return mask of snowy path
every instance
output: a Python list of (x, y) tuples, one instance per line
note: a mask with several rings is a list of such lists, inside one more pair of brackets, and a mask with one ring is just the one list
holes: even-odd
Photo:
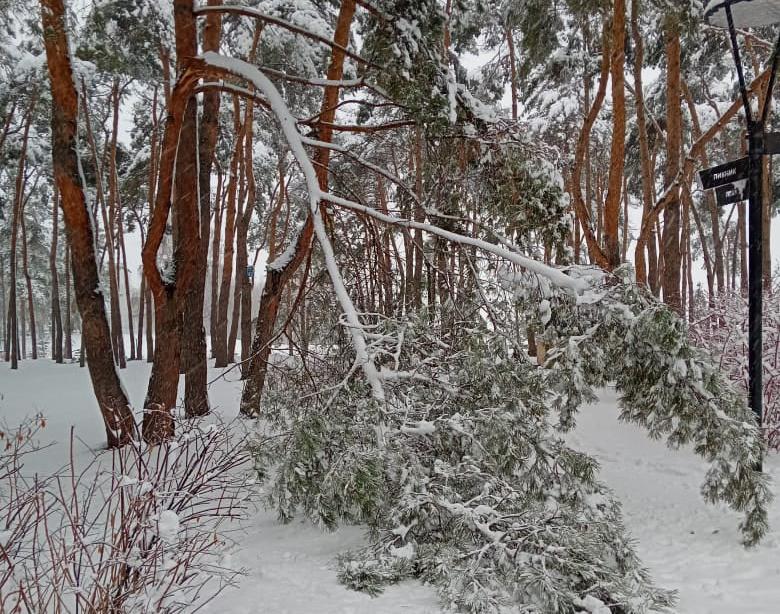
[[(773, 504), (770, 520), (772, 531), (756, 550), (746, 551), (739, 545), (738, 514), (705, 504), (698, 493), (706, 465), (688, 451), (671, 451), (661, 442), (650, 441), (639, 428), (618, 423), (615, 393), (606, 390), (597, 404), (582, 409), (576, 431), (568, 438), (574, 446), (594, 454), (602, 464), (601, 476), (623, 502), (627, 526), (639, 542), (639, 553), (659, 585), (679, 590), (678, 614), (780, 614), (780, 503)], [(238, 588), (230, 588), (206, 611), (212, 614), (314, 614), (431, 614), (440, 611), (433, 589), (410, 581), (389, 590), (376, 599), (344, 589), (336, 580), (333, 561), (339, 552), (362, 544), (362, 530), (350, 527), (328, 535), (303, 522), (279, 526), (272, 512), (261, 511), (247, 521), (244, 530), (231, 536), (243, 546), (233, 557), (233, 565), (249, 570)], [(57, 366), (47, 361), (22, 361), (19, 373), (11, 373), (6, 364), (0, 364), (0, 418), (11, 425), (39, 411), (47, 416), (46, 438), (62, 443), (38, 460), (37, 471), (61, 463), (72, 424), (84, 446), (99, 448), (105, 436), (93, 401), (87, 371), (74, 365)], [(212, 405), (228, 418), (235, 415), (241, 387), (231, 372), (227, 379), (219, 379), (211, 388)], [(149, 370), (148, 364), (135, 362), (121, 375), (136, 407), (142, 401)], [(774, 457), (767, 462), (768, 472), (780, 480), (780, 459)], [(210, 371), (213, 380), (220, 372)], [(79, 456), (89, 455), (85, 448)]]
[[(639, 543), (639, 554), (659, 585), (679, 590), (678, 614), (780, 614), (780, 501), (774, 501), (770, 513), (770, 534), (758, 548), (748, 551), (740, 546), (737, 528), (740, 517), (726, 508), (706, 504), (699, 494), (707, 464), (688, 450), (672, 451), (662, 442), (649, 440), (641, 428), (617, 422), (616, 396), (612, 390), (604, 390), (600, 402), (581, 410), (576, 432), (568, 438), (574, 447), (595, 455), (601, 463), (601, 479), (611, 487), (622, 502), (627, 526)], [(774, 478), (773, 490), (779, 492), (777, 482), (780, 477), (780, 458), (767, 459), (766, 469)]]

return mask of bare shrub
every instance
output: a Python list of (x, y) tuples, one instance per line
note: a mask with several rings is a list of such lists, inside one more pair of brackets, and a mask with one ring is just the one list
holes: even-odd
[[(709, 350), (723, 372), (747, 395), (748, 385), (748, 307), (747, 298), (738, 293), (729, 293), (716, 298), (708, 304), (699, 307), (696, 320), (690, 324), (689, 332), (694, 343)], [(775, 279), (772, 289), (765, 293), (763, 303), (763, 392), (764, 432), (768, 448), (780, 452), (780, 280)]]
[(44, 423), (38, 419), (2, 435), (3, 447), (0, 457), (0, 613), (57, 614), (61, 612), (110, 613), (163, 612), (167, 614), (196, 611), (234, 579), (237, 573), (221, 564), (228, 542), (229, 521), (243, 516), (251, 493), (244, 468), (248, 460), (243, 439), (225, 425), (186, 423), (178, 426), (176, 440), (153, 448), (137, 444), (95, 454), (84, 467), (76, 462), (76, 448), (72, 432), (68, 465), (46, 477), (24, 475), (23, 458), (36, 452), (35, 433)]

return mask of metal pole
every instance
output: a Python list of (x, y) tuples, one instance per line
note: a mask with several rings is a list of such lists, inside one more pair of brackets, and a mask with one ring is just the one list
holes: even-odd
[[(749, 164), (748, 187), (748, 227), (749, 261), (748, 296), (749, 306), (748, 377), (749, 404), (757, 423), (761, 429), (763, 415), (762, 404), (763, 398), (762, 375), (762, 193), (762, 157), (764, 149), (763, 137), (766, 114), (765, 109), (761, 110), (757, 121), (753, 120), (738, 47), (730, 4), (726, 4), (725, 8), (733, 53), (739, 80), (748, 129), (748, 152)], [(756, 469), (762, 470), (762, 459), (758, 459)], [(776, 55), (771, 66), (776, 69)], [(775, 80), (770, 76), (771, 83)]]

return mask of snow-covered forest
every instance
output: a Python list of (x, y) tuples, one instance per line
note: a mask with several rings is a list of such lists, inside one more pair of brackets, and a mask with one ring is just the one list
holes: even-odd
[[(748, 403), (748, 208), (745, 200), (721, 205), (697, 172), (747, 155), (746, 118), (728, 31), (706, 21), (704, 0), (91, 0), (0, 0), (0, 564), (0, 614), (193, 612), (624, 614), (774, 614), (780, 610), (780, 505), (775, 503), (780, 447), (780, 174), (769, 155), (762, 156), (759, 236), (763, 238), (763, 422), (759, 424)], [(779, 124), (780, 94), (773, 97), (772, 54), (780, 24), (736, 29), (749, 105), (769, 111), (767, 131)], [(733, 0), (768, 11), (780, 10), (780, 0)]]

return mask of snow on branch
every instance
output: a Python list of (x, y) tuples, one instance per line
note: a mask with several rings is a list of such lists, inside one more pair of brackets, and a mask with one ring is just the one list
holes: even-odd
[[(337, 263), (334, 251), (326, 232), (320, 208), (322, 202), (329, 202), (369, 216), (388, 224), (419, 230), (458, 244), (468, 245), (493, 254), (544, 278), (556, 286), (576, 295), (588, 290), (589, 284), (586, 279), (569, 276), (563, 271), (518, 253), (509, 246), (491, 243), (487, 241), (445, 230), (433, 224), (419, 222), (380, 212), (372, 208), (321, 190), (314, 166), (305, 148), (306, 144), (321, 146), (326, 144), (303, 137), (298, 130), (296, 120), (273, 82), (258, 67), (238, 59), (225, 57), (213, 52), (206, 52), (197, 58), (209, 67), (235, 75), (249, 81), (266, 99), (304, 176), (309, 196), (309, 205), (314, 231), (323, 251), (327, 270), (331, 278), (339, 302), (344, 312), (345, 324), (349, 330), (356, 354), (356, 363), (361, 366), (371, 386), (373, 395), (377, 400), (384, 401), (383, 375), (376, 369), (364, 326), (347, 290)], [(290, 254), (282, 254), (282, 261)]]
[(322, 198), (332, 203), (367, 215), (385, 223), (412, 229), (419, 229), (425, 232), (458, 244), (469, 245), (500, 257), (529, 271), (546, 278), (556, 286), (578, 294), (588, 289), (590, 285), (585, 279), (572, 277), (566, 274), (562, 269), (558, 269), (518, 253), (507, 247), (491, 243), (487, 241), (445, 230), (435, 225), (402, 218), (394, 215), (382, 213), (370, 207), (327, 193), (323, 193)]
[(368, 351), (368, 345), (363, 326), (345, 285), (336, 261), (335, 254), (325, 229), (320, 207), (323, 196), (313, 164), (304, 146), (301, 135), (297, 130), (296, 121), (273, 82), (256, 67), (244, 61), (225, 57), (213, 52), (207, 52), (199, 56), (209, 65), (226, 70), (251, 82), (257, 90), (263, 93), (277, 119), (291, 150), (303, 173), (309, 195), (310, 212), (315, 233), (323, 251), (325, 262), (337, 296), (343, 310), (356, 354), (356, 363), (360, 364), (371, 386), (373, 395), (379, 401), (384, 400), (384, 389), (377, 369)]
[(283, 19), (272, 16), (257, 9), (249, 7), (237, 5), (223, 5), (221, 6), (205, 6), (194, 9), (193, 12), (196, 17), (206, 15), (210, 13), (228, 13), (252, 17), (272, 25), (278, 26), (300, 35), (317, 41), (331, 48), (336, 49), (342, 52), (348, 57), (364, 65), (374, 68), (380, 68), (375, 64), (335, 42), (329, 38), (313, 32)]

